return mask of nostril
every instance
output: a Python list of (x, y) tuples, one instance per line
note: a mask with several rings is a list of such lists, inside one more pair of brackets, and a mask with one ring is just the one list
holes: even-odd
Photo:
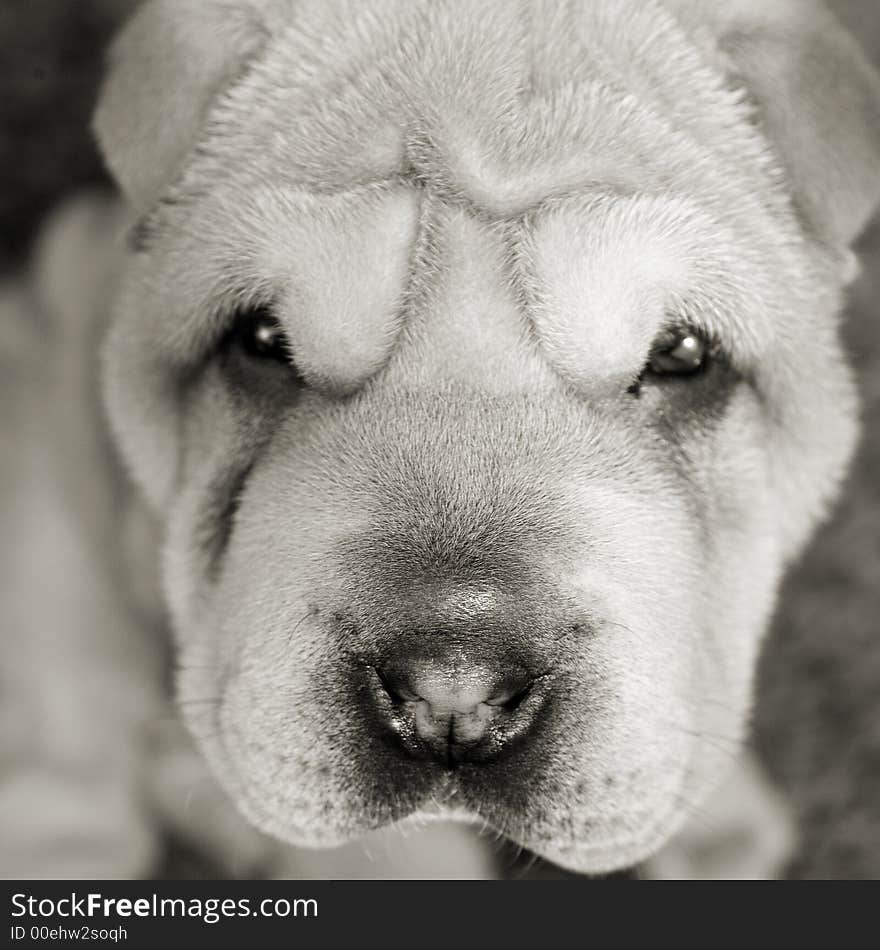
[(534, 684), (533, 680), (519, 690), (514, 692), (507, 698), (500, 701), (492, 701), (488, 705), (497, 705), (506, 712), (511, 713), (517, 710), (528, 697), (532, 691)]
[(533, 677), (520, 678), (509, 681), (489, 699), (485, 702), (490, 706), (495, 707), (508, 713), (513, 713), (527, 701), (540, 682), (548, 677), (549, 673), (543, 673)]
[(395, 669), (382, 668), (368, 663), (367, 668), (391, 704), (396, 707), (408, 704), (423, 703), (436, 710), (451, 713), (467, 713), (480, 707), (511, 713), (517, 710), (530, 696), (538, 682), (545, 678), (546, 674), (526, 678), (516, 677), (493, 689), (479, 685), (468, 687), (456, 685), (446, 677), (438, 677), (438, 681), (420, 679), (417, 675), (410, 676), (400, 673)]
[(390, 681), (377, 667), (369, 667), (378, 679), (381, 686), (394, 705), (399, 705), (403, 701)]
[(369, 667), (378, 679), (382, 687), (390, 699), (393, 705), (399, 706), (407, 702), (412, 702), (420, 698), (409, 689), (406, 686), (400, 679), (376, 667)]

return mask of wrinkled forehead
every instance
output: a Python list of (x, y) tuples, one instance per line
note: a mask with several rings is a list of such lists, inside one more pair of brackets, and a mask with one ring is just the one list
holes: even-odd
[[(224, 166), (241, 180), (267, 178), (321, 191), (336, 190), (407, 173), (498, 215), (519, 212), (547, 197), (597, 184), (625, 190), (652, 182), (659, 188), (716, 195), (719, 187), (745, 201), (757, 193), (763, 203), (774, 203), (760, 143), (737, 96), (728, 90), (711, 53), (696, 46), (665, 9), (651, 0), (621, 0), (618, 4), (523, 2), (500, 4), (407, 2), (389, 3), (313, 0), (290, 5), (290, 12), (275, 24), (266, 47), (213, 113), (204, 153), (229, 160)], [(692, 175), (695, 162), (703, 166), (701, 176)]]
[[(154, 221), (166, 231), (163, 290), (179, 298), (156, 302), (179, 344), (205, 336), (205, 323), (246, 297), (282, 303), (279, 317), (305, 349), (315, 328), (337, 355), (355, 347), (364, 374), (389, 350), (400, 305), (409, 288), (439, 274), (447, 293), (432, 296), (432, 307), (474, 327), (490, 314), (514, 327), (527, 315), (576, 379), (609, 368), (614, 375), (636, 374), (653, 337), (667, 320), (700, 324), (746, 351), (760, 348), (779, 275), (791, 269), (787, 206), (768, 173), (759, 138), (710, 60), (662, 9), (649, 2), (614, 5), (515, 3), (492, 6), (491, 19), (482, 4), (400, 3), (394, 15), (375, 16), (371, 4), (323, 2), (298, 4), (254, 64), (211, 112), (204, 140)], [(462, 285), (480, 291), (462, 300)]]

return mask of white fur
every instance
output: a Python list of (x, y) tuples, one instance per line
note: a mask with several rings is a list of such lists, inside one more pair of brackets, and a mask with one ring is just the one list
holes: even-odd
[[(554, 726), (568, 736), (567, 750), (548, 761), (549, 785), (535, 788), (526, 814), (510, 814), (491, 800), (478, 807), (497, 828), (568, 867), (602, 871), (636, 861), (657, 848), (720, 779), (726, 759), (702, 730), (733, 748), (741, 740), (757, 651), (783, 565), (802, 544), (837, 484), (853, 442), (851, 387), (834, 338), (845, 240), (859, 220), (816, 214), (828, 152), (805, 178), (785, 136), (798, 109), (763, 100), (757, 118), (746, 98), (801, 67), (765, 54), (778, 40), (759, 17), (752, 33), (679, 4), (476, 5), (450, 3), (303, 4), (274, 6), (259, 50), (211, 107), (200, 138), (145, 219), (145, 251), (131, 262), (108, 355), (110, 408), (123, 446), (152, 498), (172, 512), (164, 576), (181, 650), (181, 694), (216, 697), (216, 708), (187, 716), (212, 765), (246, 815), (266, 832), (300, 844), (332, 846), (396, 816), (366, 775), (355, 781), (344, 745), (350, 711), (335, 684), (317, 709), (313, 684), (342, 663), (324, 617), (350, 602), (362, 610), (383, 580), (356, 581), (357, 558), (341, 562), (336, 552), (350, 537), (380, 533), (417, 552), (423, 525), (445, 533), (450, 548), (479, 532), (544, 541), (532, 553), (535, 570), (594, 617), (595, 639), (569, 648), (565, 666), (577, 684)], [(623, 398), (661, 327), (693, 323), (718, 339), (750, 386), (738, 389), (718, 426), (670, 447)], [(271, 423), (230, 403), (215, 367), (181, 406), (172, 382), (206, 357), (236, 305), (275, 300), (311, 387), (300, 411)], [(217, 582), (207, 583), (198, 539), (213, 487), (267, 424), (270, 446), (247, 481)], [(814, 41), (839, 58), (848, 47), (820, 42), (813, 26), (788, 7), (782, 16), (796, 46)], [(652, 388), (637, 410), (663, 419), (663, 394)], [(867, 101), (875, 80), (858, 64), (852, 82)], [(852, 184), (872, 195), (864, 164), (852, 167)], [(805, 88), (805, 124), (815, 104)]]
[[(877, 80), (818, 7), (785, 3), (771, 15), (744, 1), (720, 13), (688, 0), (505, 3), (279, 0), (173, 4), (147, 3), (119, 44), (96, 124), (109, 162), (141, 216), (142, 250), (127, 260), (106, 357), (108, 407), (126, 459), (167, 528), (163, 583), (174, 621), (185, 718), (215, 772), (244, 815), (266, 833), (301, 846), (336, 847), (416, 811), (450, 815), (462, 790), (453, 775), (418, 802), (359, 756), (350, 695), (339, 671), (398, 608), (390, 565), (363, 554), (377, 538), (413, 571), (425, 561), (429, 534), (444, 560), (481, 543), (487, 558), (522, 557), (541, 591), (534, 602), (589, 619), (590, 636), (546, 636), (564, 689), (539, 778), (511, 808), (514, 781), (484, 789), (468, 810), (531, 849), (577, 871), (607, 871), (657, 852), (718, 785), (745, 729), (755, 662), (781, 571), (809, 535), (836, 490), (855, 438), (853, 391), (835, 333), (849, 242), (876, 198), (877, 141), (865, 119), (877, 105)], [(232, 394), (212, 353), (238, 307), (275, 305), (309, 386), (294, 409), (272, 414)], [(637, 404), (626, 393), (659, 328), (691, 322), (718, 337), (743, 379), (716, 420), (682, 411), (665, 390), (650, 386)], [(216, 575), (207, 550), (220, 489), (251, 464)], [(835, 96), (806, 65), (821, 53), (839, 71), (855, 111), (823, 118)], [(346, 610), (357, 620), (348, 642), (331, 620)], [(471, 850), (473, 874), (486, 868)]]

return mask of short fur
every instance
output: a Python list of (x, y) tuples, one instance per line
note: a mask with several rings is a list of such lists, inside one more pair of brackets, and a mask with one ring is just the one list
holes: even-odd
[[(298, 846), (333, 847), (410, 816), (458, 816), (483, 824), (571, 870), (602, 873), (654, 856), (722, 781), (747, 725), (755, 661), (780, 576), (832, 501), (855, 442), (855, 396), (837, 338), (836, 316), (853, 263), (848, 247), (880, 195), (880, 83), (819, 3), (726, 4), (721, 14), (694, 0), (593, 0), (531, 3), (157, 0), (146, 4), (117, 43), (96, 126), (110, 165), (140, 218), (105, 354), (107, 407), (130, 469), (165, 526), (164, 587), (175, 625), (182, 714), (222, 784), (256, 827)], [(392, 651), (402, 629), (430, 625), (444, 609), (482, 624), (483, 638), (522, 644), (553, 673), (552, 717), (514, 758), (448, 774), (391, 757), (354, 713), (351, 682), (357, 662)], [(305, 389), (235, 384), (219, 351), (236, 309), (268, 304), (286, 329)], [(660, 332), (682, 323), (705, 332), (726, 354), (714, 377), (632, 389)]]
[[(854, 444), (854, 397), (836, 340), (835, 322), (851, 239), (877, 195), (876, 79), (818, 7), (785, 4), (770, 16), (745, 3), (707, 21), (691, 3), (363, 4), (245, 4), (250, 23), (227, 19), (227, 3), (201, 6), (187, 73), (141, 61), (181, 16), (164, 4), (147, 5), (119, 47), (97, 127), (122, 185), (144, 212), (142, 251), (131, 260), (107, 354), (109, 407), (134, 473), (169, 521), (164, 580), (180, 642), (180, 696), (215, 700), (187, 719), (221, 779), (256, 825), (295, 844), (331, 845), (414, 812), (461, 809), (554, 861), (580, 871), (607, 871), (643, 859), (669, 838), (725, 771), (718, 744), (738, 742), (747, 715), (754, 661), (781, 570), (802, 544), (832, 495)], [(558, 672), (556, 717), (533, 754), (462, 777), (430, 777), (395, 762), (393, 769), (351, 716), (347, 694), (350, 656), (380, 651), (407, 617), (404, 591), (418, 591), (439, 563), (444, 583), (501, 596), (531, 590), (533, 648)], [(236, 306), (270, 302), (287, 331), (307, 389), (293, 406), (239, 399), (210, 355)], [(736, 379), (717, 411), (685, 412), (667, 390), (628, 394), (663, 326), (683, 321), (705, 330), (727, 353)], [(146, 129), (165, 104), (152, 85), (159, 73), (176, 86), (170, 101), (211, 102), (202, 125), (170, 116), (152, 158), (114, 148), (135, 115)], [(847, 77), (845, 135), (827, 127), (825, 86), (808, 66), (818, 56)], [(202, 36), (214, 30), (229, 59), (199, 67)], [(214, 535), (232, 483), (237, 500), (230, 528)]]

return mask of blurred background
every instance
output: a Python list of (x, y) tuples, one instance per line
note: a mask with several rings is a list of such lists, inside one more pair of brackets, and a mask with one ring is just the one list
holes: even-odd
[[(797, 809), (803, 835), (797, 858), (789, 870), (790, 877), (880, 877), (880, 224), (876, 220), (859, 245), (864, 272), (852, 291), (845, 336), (864, 396), (865, 436), (841, 504), (786, 583), (761, 670), (754, 741), (766, 765)], [(107, 183), (89, 133), (89, 122), (108, 38), (136, 4), (136, 0), (2, 0), (0, 14), (0, 279), (25, 268), (29, 251), (43, 216), (63, 197), (88, 184)], [(876, 0), (837, 0), (830, 4), (880, 67), (880, 3)]]

